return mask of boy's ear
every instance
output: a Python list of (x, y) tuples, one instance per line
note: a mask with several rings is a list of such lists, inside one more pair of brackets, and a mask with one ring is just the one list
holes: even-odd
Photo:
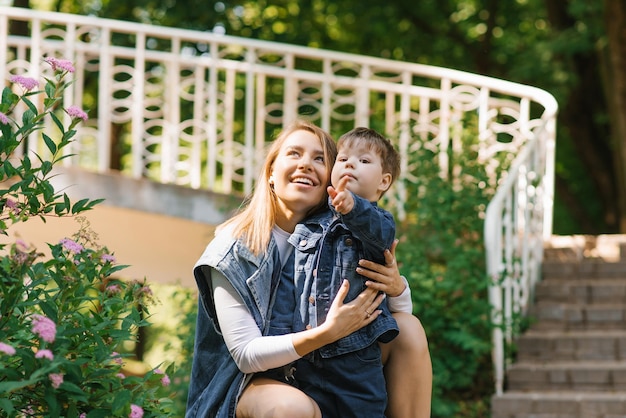
[(381, 181), (378, 187), (378, 191), (382, 194), (388, 190), (392, 182), (392, 175), (389, 173), (384, 173), (381, 179)]

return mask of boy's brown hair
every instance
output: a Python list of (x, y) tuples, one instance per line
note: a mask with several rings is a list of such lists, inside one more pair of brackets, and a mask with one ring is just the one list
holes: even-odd
[(400, 176), (400, 155), (389, 140), (376, 131), (372, 129), (364, 127), (357, 127), (342, 135), (337, 142), (337, 147), (339, 150), (343, 146), (349, 147), (358, 142), (365, 142), (369, 148), (380, 156), (383, 173), (387, 173), (391, 174), (392, 178), (390, 185)]

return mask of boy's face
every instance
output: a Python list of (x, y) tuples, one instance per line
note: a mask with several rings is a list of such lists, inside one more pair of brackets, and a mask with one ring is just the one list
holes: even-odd
[(346, 188), (353, 193), (363, 198), (373, 202), (377, 201), (385, 190), (386, 191), (391, 183), (391, 173), (383, 173), (381, 159), (379, 155), (365, 144), (356, 142), (350, 147), (343, 146), (338, 150), (338, 154), (331, 175), (331, 182), (335, 187), (343, 176), (348, 176), (350, 180), (348, 182)]

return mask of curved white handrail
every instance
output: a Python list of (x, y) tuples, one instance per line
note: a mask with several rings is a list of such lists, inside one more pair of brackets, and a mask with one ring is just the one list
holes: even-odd
[(540, 278), (543, 255), (543, 243), (550, 237), (552, 228), (551, 217), (546, 217), (544, 213), (552, 213), (553, 203), (552, 196), (554, 171), (546, 168), (554, 165), (554, 124), (553, 119), (538, 129), (535, 136), (524, 147), (513, 163), (504, 182), (499, 187), (496, 194), (489, 204), (486, 212), (484, 230), (487, 274), (490, 280), (489, 298), (492, 309), (492, 320), (495, 325), (492, 338), (493, 348), (492, 352), (496, 389), (496, 394), (501, 394), (503, 390), (506, 366), (510, 360), (506, 345), (512, 344), (517, 331), (516, 322), (526, 313), (531, 302), (535, 285)]

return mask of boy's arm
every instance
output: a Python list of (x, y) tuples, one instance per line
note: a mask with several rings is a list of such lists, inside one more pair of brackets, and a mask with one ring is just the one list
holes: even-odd
[(379, 262), (384, 259), (383, 251), (390, 248), (395, 238), (395, 223), (392, 215), (388, 212), (381, 209), (367, 200), (349, 191), (346, 187), (348, 181), (348, 177), (342, 177), (336, 187), (330, 186), (326, 189), (329, 195), (329, 205), (332, 211), (340, 216), (342, 221), (353, 234), (362, 242), (366, 258)]
[[(383, 250), (390, 248), (395, 237), (395, 224), (392, 214), (377, 207), (367, 200), (348, 192), (353, 196), (354, 204), (351, 211), (345, 214), (339, 214), (346, 227), (362, 242), (366, 258), (376, 261), (384, 260)], [(331, 210), (335, 211), (334, 207), (331, 204)]]

